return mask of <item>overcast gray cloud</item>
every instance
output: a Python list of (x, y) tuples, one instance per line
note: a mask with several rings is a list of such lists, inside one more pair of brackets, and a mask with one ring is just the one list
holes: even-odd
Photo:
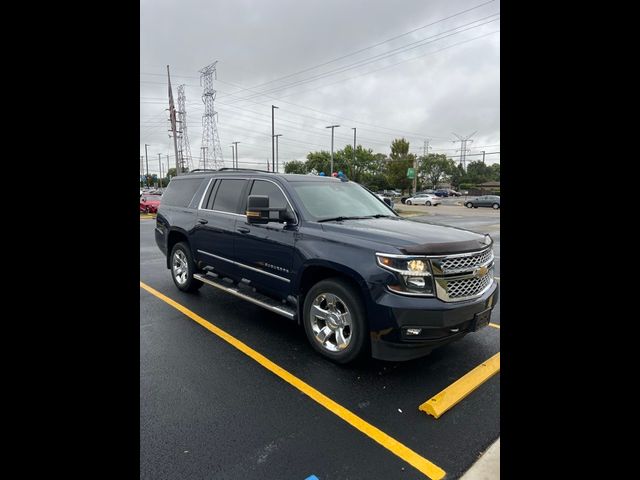
[[(158, 169), (158, 152), (173, 164), (173, 145), (168, 133), (166, 64), (171, 68), (174, 98), (179, 84), (186, 84), (188, 129), (195, 166), (201, 145), (203, 103), (198, 70), (217, 59), (217, 95), (218, 127), (226, 166), (231, 166), (231, 142), (239, 141), (240, 166), (264, 168), (271, 155), (271, 105), (276, 104), (276, 133), (280, 133), (280, 164), (293, 159), (303, 159), (310, 150), (330, 150), (330, 130), (323, 128), (331, 124), (341, 124), (336, 130), (336, 150), (352, 142), (352, 127), (357, 127), (358, 143), (377, 152), (388, 153), (391, 140), (403, 136), (411, 142), (412, 152), (421, 153), (424, 139), (429, 139), (433, 152), (456, 156), (453, 132), (466, 135), (476, 131), (470, 153), (500, 152), (499, 105), (499, 1), (479, 0), (341, 0), (253, 0), (142, 0), (140, 42), (140, 139), (142, 156), (145, 143), (149, 144), (149, 170), (154, 174)], [(294, 76), (283, 77), (382, 42), (378, 46)], [(437, 23), (391, 41), (384, 41), (433, 22)], [(481, 7), (443, 21), (437, 21), (484, 3)], [(499, 162), (499, 154), (486, 156), (487, 163)]]

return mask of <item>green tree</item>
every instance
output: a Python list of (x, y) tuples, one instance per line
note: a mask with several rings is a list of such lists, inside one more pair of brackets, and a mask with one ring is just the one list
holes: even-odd
[(411, 188), (412, 184), (412, 180), (407, 177), (408, 168), (412, 167), (415, 159), (415, 155), (409, 153), (409, 143), (405, 138), (394, 139), (391, 145), (391, 152), (389, 160), (386, 167), (386, 174), (388, 181), (392, 186), (392, 188), (399, 188), (403, 192)]
[(454, 165), (450, 173), (449, 174), (450, 182), (453, 188), (457, 190), (461, 188), (460, 185), (465, 182), (466, 174), (461, 164), (456, 164), (458, 165)]
[(305, 162), (297, 160), (293, 160), (285, 163), (285, 173), (300, 174), (306, 174), (307, 170)]
[(338, 152), (340, 160), (346, 162), (346, 170), (343, 170), (346, 175), (352, 180), (359, 183), (362, 183), (367, 173), (372, 173), (378, 171), (375, 155), (371, 149), (365, 149), (360, 145), (358, 145), (355, 151), (355, 161), (353, 157), (353, 149), (352, 145), (346, 145), (345, 148)]
[(496, 163), (489, 166), (491, 170), (491, 180), (499, 182), (500, 180), (500, 163)]
[(456, 169), (455, 163), (444, 154), (429, 154), (420, 161), (420, 172), (425, 178), (426, 182), (429, 187), (434, 189)]
[(491, 168), (481, 161), (470, 162), (467, 166), (466, 179), (469, 183), (478, 184), (486, 182), (491, 181), (493, 176), (493, 171)]
[(169, 168), (167, 173), (168, 177), (173, 178), (175, 175), (176, 177), (176, 172), (177, 172), (176, 168)]

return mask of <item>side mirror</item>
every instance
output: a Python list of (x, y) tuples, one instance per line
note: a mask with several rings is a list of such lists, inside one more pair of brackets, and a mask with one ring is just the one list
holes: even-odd
[(248, 199), (246, 212), (247, 222), (251, 224), (266, 224), (271, 221), (275, 221), (281, 223), (287, 222), (292, 220), (287, 212), (287, 208), (269, 207), (269, 197), (265, 195), (249, 195)]

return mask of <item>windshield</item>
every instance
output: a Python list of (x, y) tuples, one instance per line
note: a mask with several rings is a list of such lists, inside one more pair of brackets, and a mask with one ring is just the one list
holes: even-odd
[(300, 198), (307, 212), (316, 220), (345, 217), (393, 216), (397, 216), (381, 200), (356, 183), (352, 182), (315, 181), (311, 182), (292, 182), (291, 184)]

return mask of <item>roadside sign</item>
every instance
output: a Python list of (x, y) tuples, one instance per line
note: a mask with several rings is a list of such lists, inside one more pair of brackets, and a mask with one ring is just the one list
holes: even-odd
[(409, 167), (407, 171), (407, 178), (412, 179), (415, 177), (415, 172), (414, 168)]

